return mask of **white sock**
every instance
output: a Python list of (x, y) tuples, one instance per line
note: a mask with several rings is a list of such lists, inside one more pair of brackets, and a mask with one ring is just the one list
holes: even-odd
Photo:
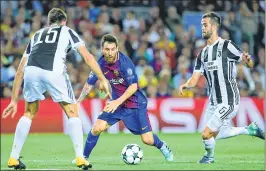
[(25, 116), (22, 116), (19, 121), (16, 127), (16, 129), (15, 133), (14, 140), (10, 157), (17, 159), (19, 158), (20, 153), (28, 135), (29, 131), (31, 126), (32, 120)]
[(205, 156), (210, 157), (214, 157), (214, 153), (215, 141), (213, 137), (207, 140), (202, 140), (205, 147), (206, 152), (205, 155)]
[(218, 134), (215, 139), (217, 140), (222, 139), (233, 137), (239, 135), (248, 135), (249, 133), (246, 127), (226, 127), (228, 128), (221, 129), (219, 133)]
[(72, 141), (76, 155), (76, 157), (83, 157), (83, 135), (82, 124), (80, 119), (76, 117), (73, 117), (68, 120), (69, 135)]

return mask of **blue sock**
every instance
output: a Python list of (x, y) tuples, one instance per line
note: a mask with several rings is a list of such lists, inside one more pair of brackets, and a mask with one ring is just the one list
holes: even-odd
[(163, 142), (159, 139), (157, 135), (153, 134), (154, 141), (153, 146), (157, 147), (159, 149), (163, 146)]
[(99, 135), (96, 136), (92, 135), (91, 131), (90, 131), (87, 138), (85, 145), (84, 151), (83, 154), (86, 159), (90, 157), (89, 156), (91, 152), (97, 143), (98, 139), (99, 139)]

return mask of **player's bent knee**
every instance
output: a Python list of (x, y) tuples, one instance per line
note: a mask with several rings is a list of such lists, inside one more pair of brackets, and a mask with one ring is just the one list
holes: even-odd
[(34, 101), (36, 102), (26, 102), (26, 106), (24, 116), (28, 117), (29, 119), (33, 120), (37, 114), (39, 107), (39, 101)]
[(106, 124), (102, 123), (95, 123), (95, 124), (92, 129), (93, 130), (91, 130), (93, 135), (99, 135), (106, 130), (107, 130), (108, 126)]
[(93, 135), (100, 135), (103, 131), (100, 127), (96, 127), (94, 126), (91, 131)]
[(213, 135), (213, 133), (209, 131), (203, 131), (202, 134), (202, 138), (205, 139), (210, 139)]
[(32, 115), (30, 112), (26, 112), (25, 111), (24, 116), (32, 120), (34, 119), (36, 115)]

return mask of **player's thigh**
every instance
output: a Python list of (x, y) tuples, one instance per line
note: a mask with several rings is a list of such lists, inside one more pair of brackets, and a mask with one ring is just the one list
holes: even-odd
[(122, 120), (124, 124), (133, 134), (137, 135), (141, 135), (152, 131), (151, 125), (149, 119), (146, 106), (141, 106), (137, 109), (126, 109), (122, 112), (125, 114), (122, 119)]
[(104, 121), (109, 125), (111, 126), (116, 123), (120, 121), (121, 119), (121, 118), (123, 111), (121, 108), (118, 108), (118, 109), (113, 112), (115, 113), (104, 112), (104, 111), (99, 115), (97, 119), (100, 120)]
[(103, 132), (107, 130), (111, 125), (108, 124), (107, 121), (99, 119), (97, 119), (92, 129), (92, 134), (94, 135), (98, 135)]
[(39, 100), (44, 100), (45, 98), (46, 97), (42, 94), (46, 91), (46, 88), (43, 82), (42, 78), (43, 74), (41, 69), (36, 67), (25, 67), (24, 74), (23, 94), (25, 101), (32, 102)]
[(231, 105), (222, 104), (218, 104), (217, 106), (216, 104), (216, 110), (215, 108), (214, 114), (207, 123), (207, 127), (211, 129), (209, 130), (212, 130), (212, 132), (218, 132), (221, 126), (227, 122), (227, 121), (232, 119), (235, 115), (236, 113), (235, 106)]
[(236, 116), (239, 109), (239, 105), (235, 105), (233, 106), (232, 107), (232, 112), (231, 112), (225, 117), (224, 118), (222, 121), (222, 127), (232, 127), (233, 125), (232, 121), (235, 116)]
[(71, 104), (77, 103), (76, 102), (74, 94), (69, 77), (67, 73), (63, 73), (63, 74), (51, 72), (45, 71), (47, 72), (45, 76), (44, 75), (45, 87), (46, 87), (54, 102), (65, 102)]
[(31, 119), (34, 119), (37, 114), (37, 113), (39, 109), (39, 101), (37, 100), (38, 101), (30, 102), (25, 102), (25, 111), (24, 116), (25, 116)]
[(59, 102), (59, 103), (61, 107), (64, 111), (66, 114), (68, 118), (77, 117), (78, 117), (78, 108), (77, 104), (73, 103), (73, 104), (65, 102)]
[(214, 116), (214, 112), (216, 108), (213, 104), (212, 106), (211, 103), (208, 103), (206, 110), (204, 112), (204, 117), (206, 122), (204, 123), (207, 123), (208, 119), (209, 121), (212, 116), (213, 114)]

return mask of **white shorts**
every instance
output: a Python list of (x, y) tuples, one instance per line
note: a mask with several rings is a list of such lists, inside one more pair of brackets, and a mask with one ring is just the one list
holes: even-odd
[(76, 103), (73, 90), (67, 73), (63, 73), (63, 74), (50, 71), (44, 70), (40, 68), (32, 66), (26, 66), (24, 70), (24, 83), (23, 94), (25, 101), (30, 102), (32, 102), (38, 100), (43, 100), (46, 98), (43, 94), (47, 91), (48, 91), (52, 98), (54, 102), (63, 102), (72, 103), (70, 104)]
[(226, 127), (228, 126), (232, 126), (232, 120), (236, 115), (238, 111), (239, 107), (239, 105), (230, 105), (232, 106), (225, 104), (218, 104), (214, 106), (210, 104), (208, 106), (205, 115), (206, 113), (207, 122), (206, 126), (208, 126), (213, 132), (217, 132), (222, 126)]

